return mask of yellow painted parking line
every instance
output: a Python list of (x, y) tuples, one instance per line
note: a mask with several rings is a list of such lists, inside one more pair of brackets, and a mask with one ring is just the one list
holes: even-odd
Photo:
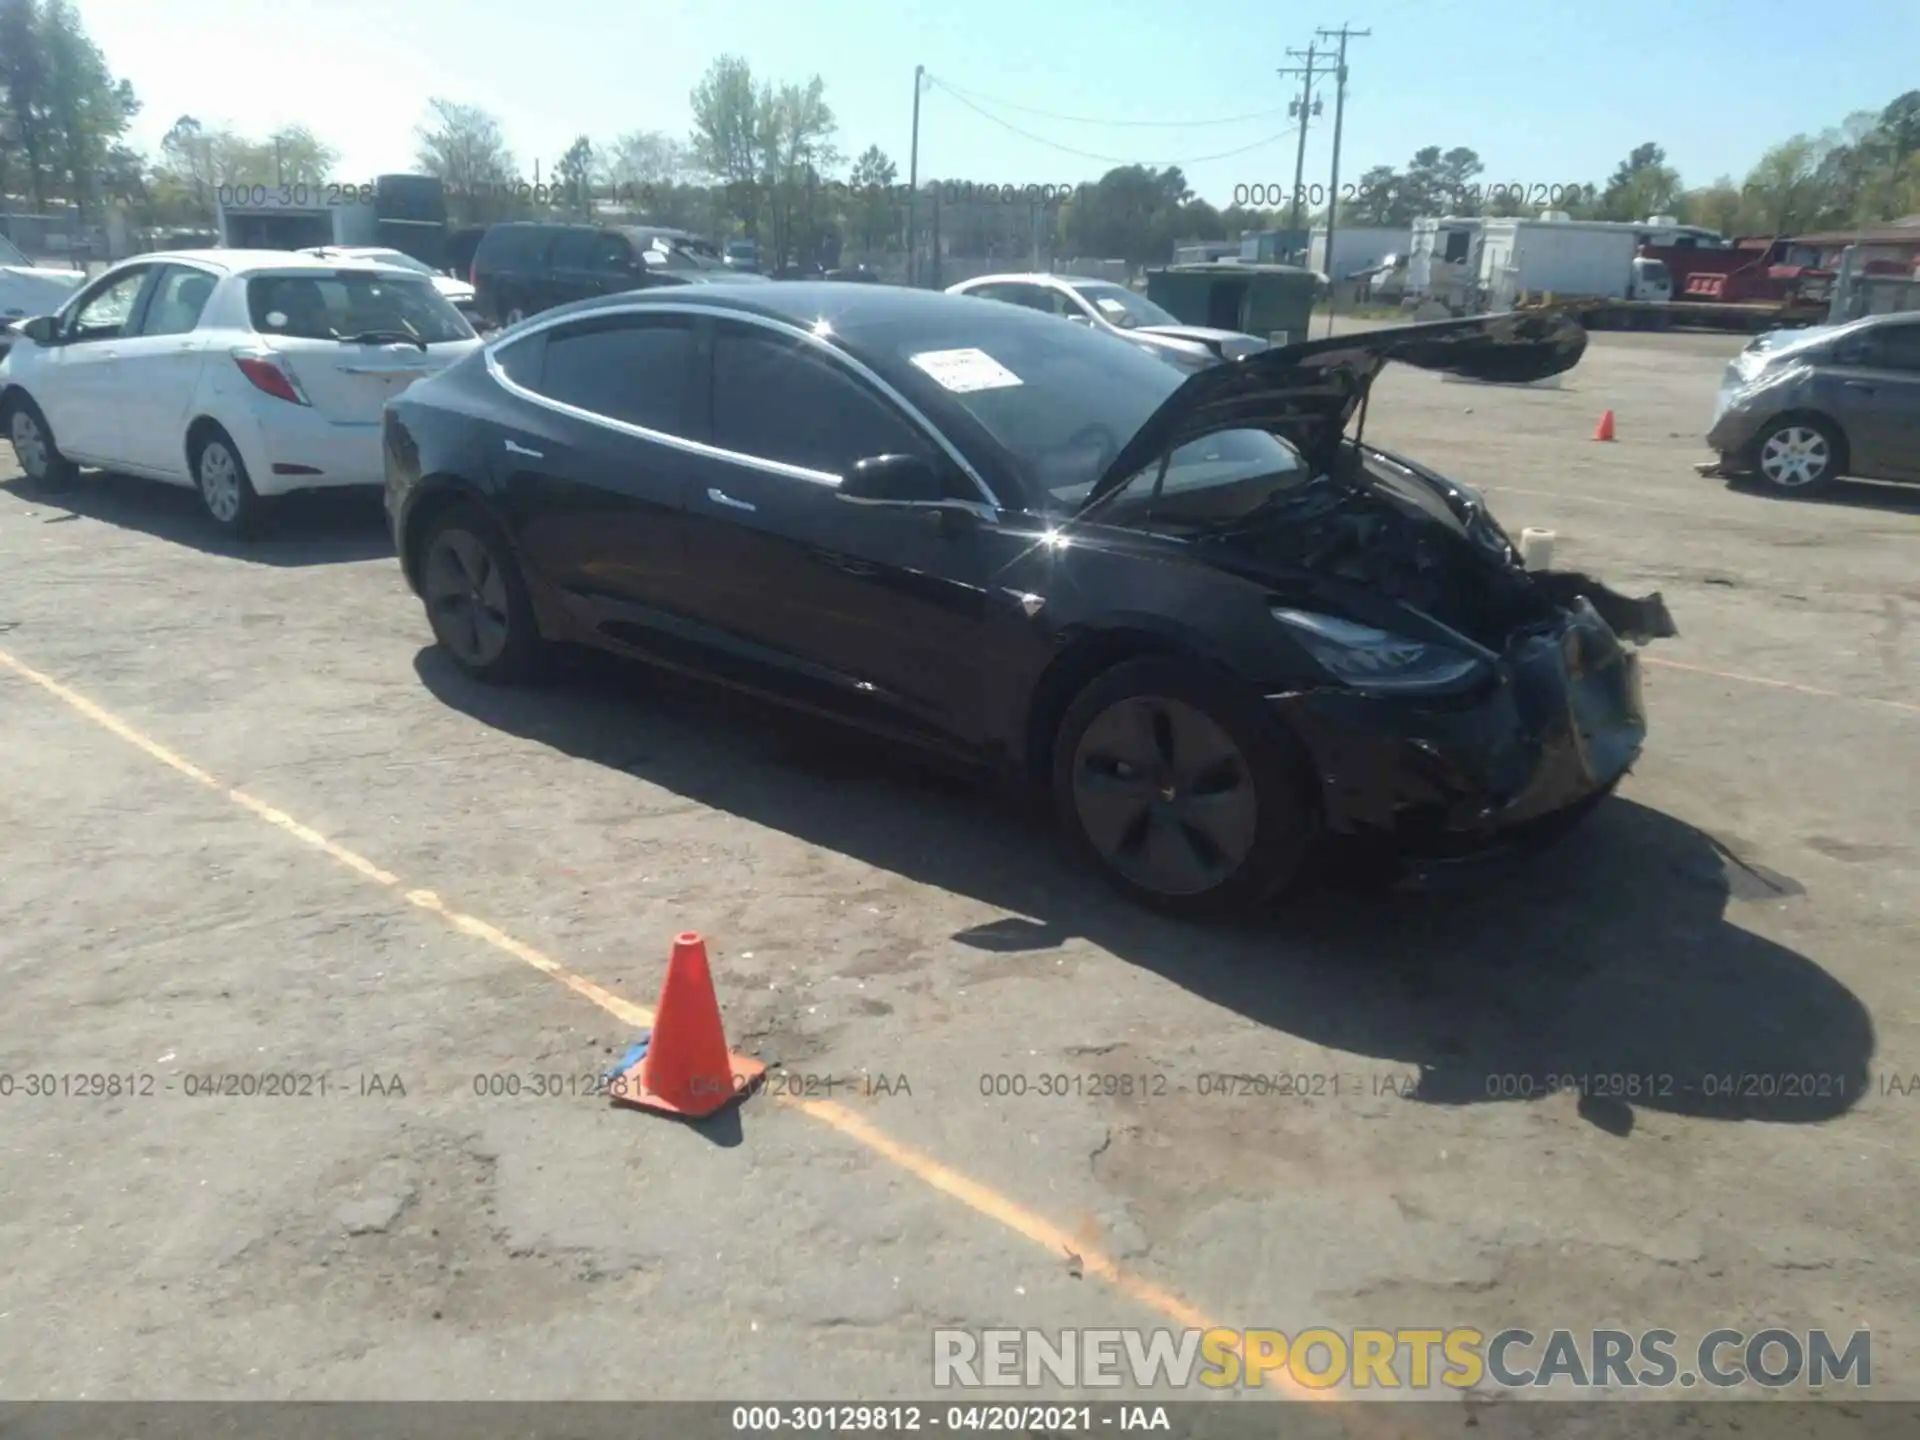
[[(447, 905), (433, 890), (402, 888), (402, 879), (246, 792), (230, 786), (69, 687), (0, 650), (0, 664), (158, 762), (210, 790), (365, 879), (400, 894), (407, 903), (435, 915), (454, 928), (542, 972), (631, 1027), (649, 1028), (655, 1012), (626, 1000), (490, 924)], [(1045, 1249), (1059, 1263), (1067, 1252), (1079, 1254), (1084, 1274), (1096, 1276), (1185, 1329), (1229, 1329), (1171, 1291), (1133, 1273), (1062, 1226), (916, 1148), (894, 1139), (846, 1107), (835, 1103), (779, 1094), (774, 1099), (825, 1125), (991, 1221)], [(1322, 1401), (1342, 1398), (1327, 1390), (1306, 1387), (1284, 1371), (1270, 1371), (1262, 1378), (1271, 1387), (1296, 1398)]]
[(1911, 714), (1920, 714), (1920, 705), (1899, 701), (1846, 693), (1777, 679), (1715, 669), (1647, 655), (1643, 651), (1640, 657), (1644, 664), (1743, 683), (1787, 690), (1821, 698), (1852, 701), (1885, 707)]

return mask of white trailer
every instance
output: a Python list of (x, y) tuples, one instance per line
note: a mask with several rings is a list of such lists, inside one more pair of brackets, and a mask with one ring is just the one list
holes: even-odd
[(1422, 217), (1413, 221), (1408, 264), (1407, 296), (1420, 300), (1434, 300), (1454, 311), (1464, 306), (1469, 291), (1477, 284), (1478, 248), (1484, 220), (1479, 217), (1446, 217)]
[(1633, 232), (1616, 224), (1516, 218), (1486, 220), (1482, 230), (1478, 281), (1494, 310), (1510, 310), (1530, 296), (1545, 294), (1626, 300), (1637, 246)]
[(1535, 219), (1487, 219), (1481, 231), (1476, 279), (1481, 306), (1496, 312), (1549, 304), (1575, 311), (1590, 328), (1647, 323), (1663, 327), (1673, 319), (1671, 275), (1662, 260), (1639, 256), (1641, 226), (1617, 222), (1575, 221), (1558, 212)]

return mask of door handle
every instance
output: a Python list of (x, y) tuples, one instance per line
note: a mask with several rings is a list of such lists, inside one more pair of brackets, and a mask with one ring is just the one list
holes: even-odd
[(758, 508), (751, 503), (735, 499), (717, 488), (709, 488), (706, 493), (709, 500), (718, 505), (728, 508), (749, 512), (755, 512)]
[(522, 446), (509, 439), (504, 442), (504, 448), (508, 453), (524, 456), (529, 458), (544, 459), (543, 452)]
[(880, 573), (879, 567), (870, 562), (831, 552), (819, 552), (825, 562), (848, 574), (861, 577), (873, 576)]
[(118, 350), (107, 349), (100, 352), (100, 358), (109, 360), (118, 358)]
[(1876, 393), (1877, 386), (1864, 382), (1851, 380), (1844, 382), (1845, 388), (1861, 391), (1870, 394)]

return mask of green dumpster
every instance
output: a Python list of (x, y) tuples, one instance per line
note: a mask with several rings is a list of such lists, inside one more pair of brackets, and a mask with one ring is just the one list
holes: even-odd
[(1228, 261), (1156, 267), (1147, 271), (1147, 297), (1183, 323), (1251, 334), (1280, 345), (1306, 340), (1314, 304), (1320, 293), (1321, 280), (1314, 272), (1295, 266)]

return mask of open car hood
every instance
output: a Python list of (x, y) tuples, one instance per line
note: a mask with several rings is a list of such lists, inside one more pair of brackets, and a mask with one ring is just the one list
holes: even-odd
[(1084, 508), (1095, 504), (1172, 451), (1205, 435), (1228, 429), (1263, 429), (1290, 443), (1316, 471), (1330, 467), (1345, 430), (1381, 370), (1392, 360), (1477, 380), (1522, 383), (1562, 373), (1578, 363), (1587, 345), (1586, 331), (1567, 314), (1548, 312), (1501, 315), (1396, 327), (1262, 351), (1245, 358), (1210, 366), (1187, 379), (1126, 443), (1088, 494)]

